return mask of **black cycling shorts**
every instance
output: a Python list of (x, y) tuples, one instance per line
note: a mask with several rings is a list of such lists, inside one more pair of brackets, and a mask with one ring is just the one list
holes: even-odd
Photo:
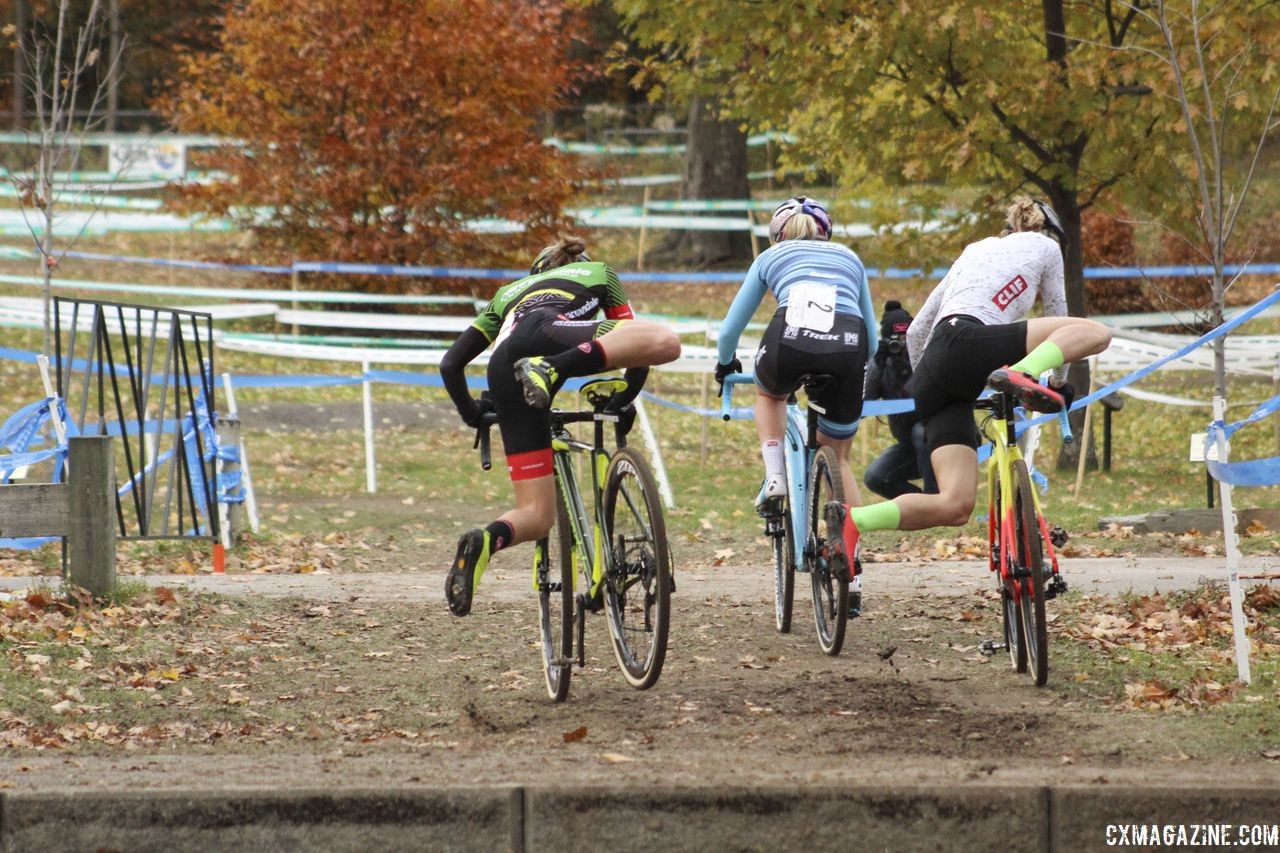
[(529, 479), (551, 474), (549, 412), (530, 407), (525, 400), (521, 383), (515, 378), (514, 363), (521, 358), (537, 355), (553, 355), (596, 339), (626, 320), (567, 320), (551, 309), (533, 311), (521, 317), (512, 330), (496, 347), (488, 363), (488, 382), (512, 479)]
[(755, 357), (754, 372), (757, 385), (771, 396), (785, 397), (798, 389), (805, 375), (828, 374), (834, 378), (813, 401), (823, 411), (818, 420), (818, 428), (831, 438), (844, 439), (855, 435), (862, 412), (867, 357), (865, 326), (862, 318), (838, 313), (829, 332), (820, 332), (788, 325), (785, 320), (786, 307), (777, 310), (765, 331)]
[(939, 447), (957, 444), (977, 448), (980, 442), (973, 405), (985, 388), (988, 376), (994, 370), (1022, 359), (1026, 354), (1026, 321), (988, 326), (969, 316), (955, 315), (943, 319), (933, 330), (925, 350), (907, 386), (915, 402), (917, 417), (926, 425), (926, 439), (931, 453)]

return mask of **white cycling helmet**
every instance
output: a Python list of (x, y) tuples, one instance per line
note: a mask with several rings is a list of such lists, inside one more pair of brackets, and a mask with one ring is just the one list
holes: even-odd
[(776, 208), (769, 226), (769, 234), (771, 240), (774, 244), (783, 240), (782, 231), (788, 220), (797, 213), (801, 213), (811, 216), (817, 224), (821, 239), (829, 241), (832, 231), (832, 222), (829, 214), (822, 205), (803, 196), (798, 196), (785, 201)]

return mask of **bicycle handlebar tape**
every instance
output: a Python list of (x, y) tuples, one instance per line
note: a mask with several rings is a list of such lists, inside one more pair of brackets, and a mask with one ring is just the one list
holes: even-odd
[(1064, 444), (1073, 444), (1074, 438), (1069, 421), (1069, 413), (1065, 407), (1058, 412), (1059, 422)]

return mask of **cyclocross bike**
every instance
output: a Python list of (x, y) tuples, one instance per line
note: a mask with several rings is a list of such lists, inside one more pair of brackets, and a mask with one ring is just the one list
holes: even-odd
[[(539, 597), (542, 660), (548, 694), (557, 703), (567, 698), (573, 661), (585, 667), (584, 631), (586, 612), (606, 611), (611, 645), (624, 679), (635, 689), (647, 689), (657, 682), (665, 660), (674, 580), (663, 511), (656, 482), (646, 460), (626, 443), (626, 417), (605, 411), (612, 397), (628, 387), (625, 379), (603, 378), (585, 382), (580, 391), (590, 410), (551, 412), (553, 462), (557, 497), (556, 521), (552, 532), (534, 545), (533, 586)], [(585, 455), (593, 509), (589, 515), (580, 487), (573, 454)], [(489, 428), (496, 419), (488, 414), (476, 435), (483, 468), (490, 468)], [(574, 438), (567, 428), (576, 422), (593, 424), (593, 440), (589, 443)], [(611, 453), (605, 448), (605, 424), (613, 423), (617, 449)]]
[[(835, 451), (816, 443), (818, 411), (811, 405), (802, 410), (794, 393), (788, 397), (784, 449), (787, 497), (768, 500), (760, 510), (765, 522), (765, 533), (772, 541), (775, 587), (775, 620), (779, 633), (790, 632), (796, 571), (809, 573), (812, 589), (814, 618), (820, 648), (828, 655), (839, 655), (845, 636), (851, 596), (855, 614), (861, 607), (861, 564), (855, 559), (853, 578), (832, 568), (822, 510), (829, 501), (847, 502)], [(722, 396), (722, 418), (728, 422), (732, 414), (732, 386), (754, 382), (753, 374), (737, 373), (726, 376)], [(811, 400), (832, 377), (825, 375), (806, 375), (801, 382)]]
[[(1065, 580), (1060, 576), (1055, 548), (1065, 543), (1067, 534), (1060, 528), (1048, 529), (1028, 467), (1017, 441), (1014, 397), (1001, 391), (975, 401), (975, 410), (986, 412), (980, 428), (991, 449), (987, 475), (989, 566), (996, 575), (1002, 603), (1003, 645), (986, 640), (980, 648), (989, 655), (1001, 648), (1008, 650), (1013, 668), (1020, 673), (1030, 671), (1037, 687), (1045, 685), (1048, 675), (1048, 644), (1045, 602), (1068, 589)], [(1064, 442), (1073, 441), (1065, 410), (1058, 419)]]

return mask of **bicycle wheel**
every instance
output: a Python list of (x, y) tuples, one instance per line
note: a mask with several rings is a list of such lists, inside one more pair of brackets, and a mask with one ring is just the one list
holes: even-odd
[(657, 682), (665, 659), (670, 615), (671, 561), (664, 517), (657, 486), (645, 460), (631, 448), (621, 448), (613, 456), (606, 471), (604, 495), (605, 539), (612, 551), (613, 563), (605, 580), (604, 593), (612, 646), (621, 671), (630, 685), (637, 689), (647, 689)]
[(1025, 642), (1029, 669), (1037, 687), (1046, 684), (1048, 673), (1048, 647), (1044, 579), (1042, 564), (1043, 547), (1028, 470), (1024, 461), (1017, 460), (1013, 462), (1014, 485), (1014, 514), (1016, 542), (1015, 559), (1019, 570), (1020, 604), (1019, 608), (1022, 637)]
[(568, 695), (573, 656), (573, 634), (575, 614), (572, 534), (560, 487), (557, 481), (557, 508), (555, 526), (548, 536), (538, 540), (535, 549), (535, 582), (539, 596), (541, 648), (546, 686), (550, 697), (557, 702), (563, 701)]
[(1011, 664), (1017, 673), (1027, 672), (1027, 651), (1021, 619), (1019, 587), (1012, 573), (1016, 567), (1006, 564), (1002, 537), (1005, 502), (1002, 498), (998, 475), (995, 479), (993, 486), (993, 499), (988, 509), (989, 539), (991, 550), (991, 559), (996, 567), (996, 576), (1000, 591), (1002, 606), (1002, 622), (1004, 643), (1010, 657)]
[(838, 655), (842, 647), (847, 623), (849, 582), (848, 573), (837, 573), (832, 570), (827, 542), (823, 510), (830, 501), (845, 503), (843, 483), (834, 451), (827, 447), (820, 447), (811, 465), (807, 512), (808, 526), (805, 555), (810, 567), (815, 623), (820, 646), (827, 655)]
[(788, 508), (782, 507), (778, 514), (770, 516), (766, 522), (766, 529), (773, 542), (773, 548), (775, 591), (775, 619), (777, 630), (784, 634), (790, 632), (793, 607), (795, 576), (795, 568), (794, 533)]

